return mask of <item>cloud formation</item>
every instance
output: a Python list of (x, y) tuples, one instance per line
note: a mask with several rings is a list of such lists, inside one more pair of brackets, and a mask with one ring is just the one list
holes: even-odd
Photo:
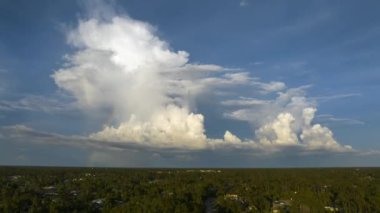
[(129, 121), (121, 123), (117, 128), (108, 126), (103, 130), (97, 133), (90, 135), (90, 138), (101, 140), (122, 141), (130, 141), (145, 144), (159, 146), (181, 148), (205, 148), (206, 144), (206, 138), (203, 123), (203, 115), (197, 114), (189, 113), (186, 108), (181, 108), (174, 105), (168, 105), (166, 108), (154, 113), (149, 121), (143, 122), (139, 120), (134, 116), (131, 117)]
[[(82, 156), (67, 154), (68, 150), (72, 152), (76, 150), (87, 156), (79, 161), (75, 161), (73, 165), (92, 166), (125, 166), (134, 167), (138, 166), (165, 167), (220, 167), (221, 165), (227, 167), (248, 167), (311, 166), (346, 166), (350, 165), (355, 166), (362, 165), (363, 156), (374, 158), (373, 162), (378, 162), (379, 155), (378, 151), (369, 151), (365, 152), (352, 150), (343, 152), (337, 152), (333, 150), (320, 149), (316, 150), (308, 150), (304, 147), (299, 145), (275, 146), (256, 143), (247, 143), (241, 142), (229, 132), (225, 133), (224, 140), (215, 141), (205, 149), (193, 149), (153, 147), (149, 145), (134, 143), (117, 142), (107, 143), (103, 141), (93, 140), (87, 137), (68, 136), (41, 131), (22, 125), (16, 125), (14, 126), (6, 126), (0, 127), (0, 144), (5, 147), (11, 145), (15, 147), (20, 147), (11, 152), (3, 153), (4, 154), (24, 155), (26, 160), (19, 160), (20, 164), (37, 165), (61, 165), (62, 160), (66, 160)], [(53, 154), (49, 152), (43, 152), (36, 158), (35, 154), (22, 151), (29, 146), (33, 146), (41, 149), (50, 150), (54, 150)], [(40, 161), (39, 157), (50, 156), (49, 161)], [(55, 156), (60, 153), (65, 153), (66, 156)], [(347, 159), (352, 159), (352, 161), (347, 161)]]
[[(350, 151), (351, 147), (339, 145), (333, 137), (331, 130), (318, 124), (312, 124), (316, 107), (314, 102), (306, 97), (306, 90), (309, 86), (286, 89), (285, 83), (274, 81), (268, 83), (262, 82), (257, 78), (251, 77), (249, 73), (212, 64), (191, 64), (188, 52), (173, 50), (167, 42), (156, 36), (157, 29), (147, 23), (124, 16), (114, 14), (107, 19), (94, 17), (80, 21), (77, 28), (68, 33), (68, 43), (77, 49), (73, 54), (67, 56), (68, 65), (56, 71), (52, 76), (57, 86), (75, 96), (78, 106), (84, 110), (97, 110), (103, 113), (109, 113), (110, 118), (105, 124), (103, 129), (88, 136), (92, 140), (125, 143), (133, 143), (154, 147), (188, 149), (218, 149), (224, 147), (246, 148), (252, 150), (288, 146), (298, 146), (305, 150), (322, 149), (340, 151)], [(227, 130), (221, 139), (207, 138), (204, 123), (206, 116), (196, 112), (197, 97), (207, 93), (214, 96), (235, 87), (245, 87), (255, 91), (255, 95), (264, 96), (269, 94), (278, 96), (273, 100), (242, 96), (238, 99), (223, 99), (220, 107), (226, 108), (225, 117), (250, 123), (254, 129), (256, 139), (242, 139)]]
[(256, 139), (260, 144), (273, 145), (300, 145), (309, 150), (318, 149), (322, 149), (340, 151), (350, 151), (353, 147), (340, 145), (334, 138), (331, 130), (319, 124), (313, 124), (316, 110), (316, 104), (313, 100), (306, 97), (306, 90), (309, 86), (289, 89), (283, 92), (279, 92), (276, 99), (272, 100), (251, 99), (242, 97), (237, 100), (228, 100), (221, 103), (235, 108), (224, 115), (229, 118), (250, 122), (253, 127), (258, 127), (255, 131)]
[[(209, 86), (225, 84), (236, 84), (246, 81), (247, 74), (243, 73), (224, 74), (222, 78), (200, 78), (202, 72), (213, 72), (223, 70), (221, 66), (206, 64), (189, 64), (188, 53), (181, 51), (174, 52), (169, 48), (168, 44), (154, 35), (155, 29), (149, 24), (126, 17), (115, 16), (110, 22), (93, 19), (80, 22), (78, 28), (69, 34), (69, 43), (79, 49), (76, 53), (68, 57), (69, 66), (56, 71), (52, 76), (58, 86), (74, 95), (80, 107), (84, 109), (109, 109), (112, 113), (112, 120), (117, 126), (106, 126), (102, 131), (92, 134), (91, 138), (103, 140), (149, 143), (153, 145), (159, 145), (193, 147), (202, 147), (205, 141), (203, 122), (203, 115), (192, 113), (190, 109), (192, 96)], [(198, 78), (201, 84), (194, 83)]]

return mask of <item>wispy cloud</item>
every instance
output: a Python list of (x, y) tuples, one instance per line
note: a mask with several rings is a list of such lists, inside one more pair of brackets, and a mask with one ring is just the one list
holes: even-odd
[(267, 100), (257, 99), (255, 98), (239, 97), (239, 99), (224, 100), (220, 103), (225, 106), (240, 107), (245, 106), (243, 107), (248, 107), (258, 105), (268, 104), (269, 101)]
[(52, 98), (48, 98), (43, 96), (35, 95), (29, 95), (17, 100), (0, 100), (0, 111), (36, 111), (48, 113), (59, 112), (71, 110), (75, 107), (72, 104), (64, 102), (63, 100), (59, 99)]
[(252, 65), (257, 66), (265, 64), (263, 61), (253, 61), (255, 62), (250, 62), (249, 65)]
[(362, 96), (361, 95), (360, 93), (347, 93), (345, 94), (337, 94), (333, 95), (323, 96), (311, 97), (314, 99), (318, 101), (319, 102), (323, 102), (335, 100), (340, 99), (354, 97)]
[(318, 122), (333, 124), (348, 125), (363, 125), (366, 123), (364, 122), (359, 120), (348, 118), (338, 118), (333, 115), (327, 114), (321, 114), (315, 117)]
[(268, 82), (270, 83), (265, 83), (257, 81), (255, 82), (250, 83), (260, 89), (260, 93), (265, 94), (282, 91), (287, 88), (284, 82), (274, 81)]
[(0, 95), (5, 92), (6, 92), (7, 83), (5, 78), (5, 74), (8, 73), (8, 70), (3, 68), (0, 68)]
[(249, 5), (248, 0), (242, 0), (239, 2), (239, 6), (244, 7)]

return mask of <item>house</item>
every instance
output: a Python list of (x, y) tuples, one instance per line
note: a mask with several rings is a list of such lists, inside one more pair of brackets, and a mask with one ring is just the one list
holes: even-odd
[(44, 190), (43, 195), (47, 197), (58, 196), (58, 194), (55, 186), (46, 186), (42, 188)]
[(10, 179), (13, 181), (17, 181), (22, 177), (19, 175), (13, 175), (15, 176), (10, 176)]
[(92, 199), (91, 204), (97, 209), (102, 209), (103, 205), (105, 199), (104, 198), (101, 198), (93, 200)]
[(92, 204), (99, 205), (101, 206), (103, 204), (104, 200), (105, 199), (99, 198), (101, 199), (96, 199), (91, 201)]
[(239, 199), (239, 196), (236, 194), (226, 194), (224, 197), (224, 199), (237, 200)]
[(288, 210), (291, 205), (291, 201), (289, 200), (276, 200), (278, 201), (274, 201), (272, 205), (273, 205), (272, 208), (272, 212), (274, 213), (281, 212), (281, 210)]
[(324, 209), (329, 212), (339, 212), (339, 208), (330, 206), (325, 206)]

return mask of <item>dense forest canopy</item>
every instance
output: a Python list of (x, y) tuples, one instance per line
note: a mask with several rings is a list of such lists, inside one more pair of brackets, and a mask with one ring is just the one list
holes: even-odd
[(0, 212), (170, 212), (380, 212), (380, 169), (370, 168), (340, 168), (318, 169), (125, 169), (103, 168), (64, 168), (24, 167), (0, 167)]

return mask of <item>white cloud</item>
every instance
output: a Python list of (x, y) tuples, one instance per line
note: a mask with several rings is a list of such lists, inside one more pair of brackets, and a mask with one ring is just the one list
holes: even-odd
[(256, 131), (256, 135), (258, 140), (261, 144), (282, 145), (300, 145), (309, 150), (324, 149), (324, 150), (337, 151), (343, 152), (352, 150), (352, 146), (343, 146), (336, 142), (334, 138), (331, 130), (318, 124), (312, 124), (316, 110), (315, 108), (304, 108), (302, 111), (303, 122), (301, 122), (302, 125), (298, 127), (294, 125), (296, 119), (289, 113), (280, 113), (276, 119), (272, 122), (268, 123), (261, 127)]
[(56, 71), (52, 76), (58, 86), (72, 94), (77, 100), (79, 106), (85, 110), (92, 109), (111, 109), (115, 126), (107, 126), (99, 132), (92, 134), (91, 138), (99, 140), (133, 142), (161, 146), (196, 148), (204, 147), (206, 139), (203, 123), (204, 115), (192, 113), (193, 98), (204, 91), (213, 88), (245, 84), (250, 82), (249, 74), (244, 72), (224, 73), (218, 76), (209, 76), (208, 73), (228, 72), (232, 70), (211, 64), (190, 64), (188, 58), (189, 54), (184, 51), (173, 51), (166, 42), (155, 36), (155, 29), (147, 23), (135, 20), (125, 16), (115, 16), (109, 21), (94, 19), (80, 21), (78, 28), (69, 33), (69, 43), (78, 49), (74, 54), (67, 57), (69, 65)]
[(242, 107), (254, 106), (259, 105), (268, 104), (269, 101), (267, 100), (263, 100), (254, 98), (240, 97), (239, 99), (228, 100), (224, 100), (220, 103), (223, 105), (226, 106), (238, 106)]
[[(307, 99), (305, 90), (310, 86), (289, 89), (284, 92), (279, 92), (276, 100), (263, 100), (257, 104), (246, 104), (242, 104), (237, 101), (230, 101), (226, 103), (240, 107), (226, 114), (227, 117), (244, 121), (251, 123), (253, 127), (258, 127), (255, 131), (256, 138), (258, 143), (266, 145), (301, 145), (308, 149), (322, 149), (340, 151), (350, 151), (352, 148), (348, 146), (343, 146), (336, 142), (330, 129), (319, 124), (312, 124), (315, 116), (316, 109), (316, 105), (312, 99)], [(258, 100), (253, 101), (258, 102)]]
[(237, 136), (233, 134), (230, 131), (226, 131), (224, 135), (224, 141), (232, 143), (241, 143), (241, 141)]
[[(258, 127), (273, 121), (275, 120), (280, 113), (290, 113), (295, 119), (295, 126), (299, 127), (302, 120), (302, 109), (309, 107), (315, 107), (314, 101), (306, 98), (306, 90), (310, 86), (304, 86), (296, 88), (291, 88), (283, 92), (278, 92), (276, 98), (272, 100), (252, 99), (256, 102), (261, 103), (259, 104), (245, 105), (241, 104), (239, 108), (233, 110), (225, 113), (225, 117), (238, 120), (246, 121), (253, 125), (253, 126)], [(250, 98), (244, 98), (243, 96), (242, 100), (250, 100)]]
[(283, 91), (286, 87), (285, 83), (276, 81), (272, 81), (268, 83), (265, 83), (257, 81), (256, 82), (252, 82), (252, 84), (256, 86), (260, 89), (260, 93), (264, 94), (268, 94), (269, 93)]
[[(267, 166), (271, 165), (282, 166), (289, 166), (300, 165), (298, 161), (303, 160), (302, 165), (319, 165), (325, 157), (343, 156), (343, 163), (337, 165), (347, 165), (346, 160), (355, 157), (360, 160), (363, 155), (374, 155), (378, 156), (379, 152), (374, 150), (368, 151), (357, 151), (349, 148), (343, 149), (334, 149), (318, 146), (313, 149), (307, 146), (300, 144), (290, 145), (268, 144), (262, 144), (251, 141), (241, 141), (230, 132), (226, 132), (224, 139), (214, 140), (209, 139), (207, 146), (202, 149), (186, 149), (179, 147), (156, 147), (149, 145), (136, 143), (114, 142), (108, 142), (91, 139), (87, 137), (67, 136), (40, 131), (34, 129), (23, 125), (0, 127), (0, 135), (4, 136), (0, 139), (0, 144), (8, 143), (16, 146), (23, 147), (27, 144), (31, 146), (35, 144), (43, 145), (44, 150), (51, 150), (53, 153), (65, 146), (69, 147), (78, 148), (86, 151), (84, 165), (93, 166), (131, 166), (129, 167), (144, 166), (160, 167), (189, 166), (195, 167), (204, 166), (212, 167), (229, 166)], [(26, 155), (32, 160), (37, 157), (34, 155)], [(327, 161), (325, 164), (331, 166), (331, 161)], [(24, 161), (19, 164), (24, 164), (29, 162)], [(319, 160), (316, 164), (315, 157)]]
[(332, 148), (339, 147), (339, 144), (334, 140), (332, 132), (326, 127), (322, 127), (320, 124), (316, 124), (308, 128), (303, 129), (302, 133), (300, 137), (303, 141), (305, 144), (309, 145), (310, 148), (314, 148), (314, 147), (318, 148), (323, 147)]
[(258, 129), (256, 132), (256, 135), (260, 143), (265, 144), (291, 145), (298, 144), (298, 141), (297, 136), (294, 130), (294, 122), (295, 120), (293, 116), (289, 113), (280, 113), (276, 119), (273, 122), (266, 124)]
[[(112, 111), (112, 125), (106, 125), (103, 130), (90, 134), (90, 140), (118, 146), (123, 143), (141, 147), (200, 150), (216, 149), (221, 151), (228, 146), (232, 149), (263, 150), (271, 151), (280, 150), (282, 146), (313, 147), (328, 149), (333, 146), (342, 147), (334, 140), (330, 130), (317, 124), (311, 125), (314, 115), (314, 102), (306, 98), (305, 91), (309, 86), (286, 89), (285, 83), (273, 81), (265, 83), (245, 72), (235, 69), (229, 69), (213, 64), (194, 64), (189, 62), (189, 54), (184, 51), (175, 51), (164, 41), (156, 35), (156, 29), (147, 23), (135, 20), (129, 17), (115, 15), (108, 19), (92, 18), (80, 21), (78, 27), (70, 32), (68, 42), (78, 50), (68, 57), (68, 65), (56, 71), (52, 76), (58, 86), (71, 94), (76, 98), (78, 106), (85, 110), (105, 110)], [(195, 97), (211, 92), (219, 93), (234, 87), (246, 87), (250, 90), (256, 90), (258, 94), (278, 93), (275, 100), (264, 100), (248, 97), (238, 99), (222, 100), (222, 105), (239, 108), (225, 114), (231, 118), (247, 121), (257, 128), (256, 133), (257, 142), (253, 140), (242, 140), (228, 130), (222, 139), (211, 139), (206, 136), (204, 126), (205, 115), (196, 112)]]
[(164, 147), (171, 147), (193, 149), (205, 148), (206, 144), (206, 137), (204, 133), (203, 118), (202, 114), (197, 114), (189, 113), (187, 109), (178, 107), (173, 105), (169, 105), (162, 111), (156, 112), (152, 117), (150, 121), (144, 122), (138, 121), (133, 115), (128, 122), (121, 123), (117, 128), (111, 127), (107, 127), (100, 132), (90, 135), (90, 138), (106, 141), (130, 141), (140, 143), (151, 146)]

